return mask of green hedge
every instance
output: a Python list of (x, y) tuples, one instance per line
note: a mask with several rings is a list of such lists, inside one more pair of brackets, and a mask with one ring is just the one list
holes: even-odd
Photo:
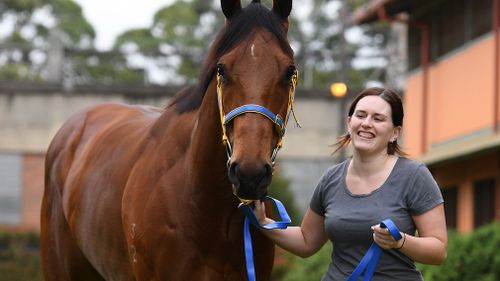
[(43, 280), (41, 269), (39, 253), (39, 234), (31, 232), (15, 233), (4, 231), (0, 231), (0, 281), (39, 281)]
[[(496, 222), (482, 227), (467, 235), (460, 235), (453, 231), (449, 232), (448, 257), (444, 264), (438, 266), (416, 264), (423, 274), (425, 281), (500, 281), (500, 222)], [(319, 281), (322, 275), (326, 270), (330, 260), (331, 246), (328, 244), (318, 253), (312, 257), (304, 259), (288, 254), (285, 255), (285, 263), (279, 265), (275, 265), (275, 271), (280, 272), (279, 279), (273, 279), (279, 281)]]
[(280, 265), (275, 265), (274, 270), (281, 272), (280, 279), (272, 278), (276, 281), (306, 281), (310, 280), (319, 281), (327, 269), (330, 261), (332, 248), (331, 243), (327, 243), (320, 251), (311, 257), (304, 259), (288, 253), (285, 254), (285, 258), (286, 264)]
[(500, 222), (496, 222), (480, 227), (473, 232), (467, 235), (460, 235), (453, 232), (449, 232), (448, 257), (444, 264), (439, 266), (423, 265), (418, 265), (424, 276), (425, 280), (432, 281), (500, 281)]

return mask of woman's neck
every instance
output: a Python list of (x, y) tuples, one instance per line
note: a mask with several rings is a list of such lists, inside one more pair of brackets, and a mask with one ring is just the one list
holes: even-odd
[(375, 175), (385, 170), (389, 167), (392, 167), (394, 163), (397, 158), (397, 156), (384, 153), (374, 155), (366, 156), (360, 155), (359, 153), (355, 153), (351, 161), (350, 165), (351, 171), (355, 174), (359, 176), (368, 176)]
[(349, 164), (346, 180), (347, 187), (352, 194), (368, 194), (382, 186), (389, 176), (397, 160), (397, 156), (385, 154), (380, 154), (375, 157), (361, 157), (355, 154)]

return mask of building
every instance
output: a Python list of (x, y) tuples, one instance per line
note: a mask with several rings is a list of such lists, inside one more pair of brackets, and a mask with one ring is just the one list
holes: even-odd
[(381, 21), (406, 25), (406, 33), (402, 37), (406, 41), (408, 58), (404, 96), (405, 109), (404, 146), (412, 157), (419, 159), (426, 163), (442, 189), (448, 226), (462, 232), (468, 232), (483, 224), (500, 219), (500, 22), (500, 0), (372, 0), (352, 14), (354, 24), (371, 24)]

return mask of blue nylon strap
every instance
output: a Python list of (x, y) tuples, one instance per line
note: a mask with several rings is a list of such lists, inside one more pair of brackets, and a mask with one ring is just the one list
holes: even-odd
[(265, 198), (266, 202), (268, 200), (274, 203), (279, 214), (281, 221), (276, 221), (272, 223), (264, 225), (260, 225), (253, 211), (254, 207), (254, 203), (247, 205), (240, 203), (239, 207), (243, 210), (245, 215), (253, 225), (259, 228), (268, 230), (273, 229), (286, 229), (291, 222), (291, 220), (283, 204), (278, 200), (267, 195)]
[(265, 196), (265, 200), (269, 200), (274, 203), (279, 214), (281, 220), (276, 222), (264, 225), (260, 225), (253, 211), (254, 207), (254, 203), (246, 205), (241, 203), (239, 206), (244, 212), (245, 216), (244, 225), (244, 238), (245, 258), (247, 271), (248, 281), (256, 281), (255, 272), (253, 253), (251, 233), (250, 232), (250, 223), (259, 228), (268, 230), (273, 229), (286, 229), (291, 222), (291, 220), (283, 204), (278, 200), (269, 196)]
[(224, 118), (224, 124), (228, 124), (231, 120), (240, 115), (246, 113), (250, 112), (254, 113), (258, 113), (266, 117), (272, 121), (279, 129), (279, 133), (284, 136), (285, 131), (284, 124), (282, 118), (278, 115), (276, 115), (271, 111), (265, 107), (259, 105), (253, 104), (247, 104), (236, 108), (230, 111)]
[(246, 217), (244, 221), (244, 240), (245, 258), (246, 264), (247, 274), (249, 281), (256, 281), (254, 264), (253, 255), (253, 251), (252, 240), (250, 232), (250, 226), (249, 219)]
[[(346, 281), (357, 281), (364, 271), (365, 273), (362, 281), (370, 281), (373, 275), (377, 264), (379, 259), (382, 252), (382, 248), (377, 244), (373, 242), (368, 250), (363, 257), (358, 265), (351, 274)], [(391, 219), (385, 219), (379, 224), (383, 228), (387, 228), (393, 237), (396, 241), (400, 240), (402, 237), (398, 229)]]

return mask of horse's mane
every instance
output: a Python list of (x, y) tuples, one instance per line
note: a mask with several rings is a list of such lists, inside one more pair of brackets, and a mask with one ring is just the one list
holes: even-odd
[(227, 53), (258, 30), (265, 29), (274, 35), (283, 51), (293, 57), (293, 52), (290, 46), (283, 28), (281, 20), (276, 14), (257, 2), (252, 3), (240, 10), (229, 19), (220, 31), (212, 44), (199, 75), (197, 84), (187, 87), (177, 94), (172, 101), (167, 107), (175, 105), (178, 113), (188, 112), (197, 109), (201, 104), (205, 92), (214, 76), (217, 62), (223, 54)]

